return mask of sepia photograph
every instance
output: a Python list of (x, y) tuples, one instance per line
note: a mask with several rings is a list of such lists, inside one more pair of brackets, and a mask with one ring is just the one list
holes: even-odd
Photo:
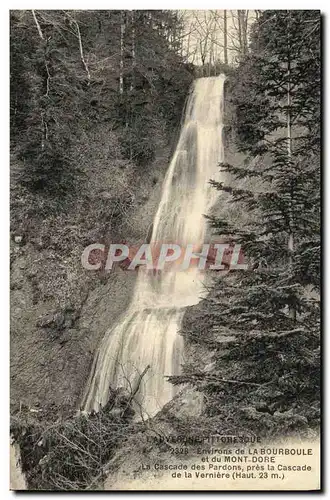
[(317, 491), (321, 489), (320, 439), (321, 241), (321, 54), (322, 16), (320, 10), (59, 10), (9, 10), (10, 50), (10, 425), (8, 443), (11, 491)]

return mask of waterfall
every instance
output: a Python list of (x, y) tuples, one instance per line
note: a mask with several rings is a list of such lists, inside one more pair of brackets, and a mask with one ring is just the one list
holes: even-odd
[[(84, 397), (82, 406), (86, 411), (97, 410), (108, 401), (109, 386), (131, 388), (149, 364), (150, 368), (142, 379), (139, 391), (135, 398), (144, 415), (152, 416), (175, 395), (176, 388), (166, 380), (166, 375), (178, 374), (183, 360), (183, 341), (179, 333), (186, 306), (196, 305), (205, 294), (204, 273), (195, 267), (182, 271), (176, 271), (174, 266), (173, 270), (154, 275), (141, 267), (130, 306), (118, 323), (106, 333), (98, 350)], [(217, 197), (217, 191), (208, 183), (211, 178), (219, 180), (219, 162), (223, 160), (222, 130), (223, 126), (223, 92), (225, 75), (214, 77), (200, 78), (193, 83), (186, 107), (179, 140), (164, 181), (161, 200), (154, 221), (151, 242), (169, 242), (185, 246), (189, 244), (199, 245), (205, 241), (207, 226), (204, 214), (208, 214)]]

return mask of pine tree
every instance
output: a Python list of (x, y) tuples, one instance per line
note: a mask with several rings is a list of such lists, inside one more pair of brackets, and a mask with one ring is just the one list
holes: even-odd
[(228, 193), (234, 210), (240, 208), (249, 214), (249, 223), (239, 227), (214, 217), (209, 219), (215, 231), (243, 245), (250, 269), (233, 273), (217, 281), (209, 297), (204, 301), (200, 320), (188, 325), (183, 332), (186, 339), (210, 347), (213, 351), (213, 363), (207, 371), (186, 365), (182, 376), (169, 379), (174, 383), (190, 383), (208, 395), (207, 413), (226, 418), (226, 425), (269, 435), (309, 429), (318, 425), (319, 417), (319, 365), (320, 343), (319, 337), (320, 167), (319, 101), (320, 97), (319, 42), (320, 14), (313, 11), (265, 11), (259, 18), (254, 27), (250, 54), (238, 70), (237, 78), (249, 69), (233, 98), (237, 107), (240, 123), (239, 133), (241, 150), (247, 153), (249, 160), (242, 166), (222, 164), (221, 169), (229, 174), (229, 184), (213, 182), (215, 189)]

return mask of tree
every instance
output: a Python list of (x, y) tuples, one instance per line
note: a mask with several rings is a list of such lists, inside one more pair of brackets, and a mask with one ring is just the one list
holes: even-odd
[(36, 190), (48, 196), (53, 195), (71, 196), (79, 182), (79, 161), (77, 157), (76, 145), (94, 123), (111, 120), (118, 133), (123, 154), (141, 166), (153, 159), (155, 151), (166, 137), (167, 131), (178, 123), (186, 93), (192, 79), (191, 68), (183, 63), (179, 46), (181, 23), (175, 11), (101, 11), (33, 10), (11, 12), (11, 101), (12, 149), (24, 162), (26, 166), (23, 182), (32, 190)]
[(210, 295), (203, 303), (200, 319), (183, 330), (184, 337), (214, 350), (212, 367), (205, 371), (186, 365), (183, 376), (170, 378), (175, 383), (191, 383), (208, 396), (207, 411), (210, 415), (223, 415), (225, 406), (227, 424), (271, 435), (317, 427), (319, 420), (319, 329), (320, 177), (319, 101), (320, 97), (319, 42), (320, 14), (314, 11), (265, 11), (254, 24), (251, 45), (251, 52), (242, 62), (237, 72), (237, 86), (233, 98), (238, 112), (240, 147), (253, 161), (242, 166), (223, 164), (221, 169), (231, 175), (229, 184), (213, 182), (214, 187), (228, 195), (235, 208), (249, 214), (248, 221), (239, 225), (213, 217), (209, 219), (216, 232), (242, 244), (250, 265), (248, 271), (238, 271), (216, 282)]
[(228, 41), (227, 22), (227, 13), (224, 9), (223, 29), (224, 37), (224, 63), (227, 64), (228, 64)]
[(181, 36), (184, 54), (187, 59), (195, 64), (201, 65), (203, 75), (209, 76), (213, 72), (217, 74), (216, 64), (235, 65), (248, 53), (248, 35), (251, 24), (258, 14), (257, 11), (245, 10), (202, 10), (200, 11), (181, 11), (183, 23), (183, 28)]

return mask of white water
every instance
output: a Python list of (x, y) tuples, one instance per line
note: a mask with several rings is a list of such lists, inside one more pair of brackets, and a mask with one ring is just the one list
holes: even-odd
[[(186, 306), (197, 304), (204, 294), (203, 280), (205, 275), (195, 267), (186, 271), (176, 272), (174, 266), (172, 271), (167, 271), (155, 276), (140, 268), (134, 293), (129, 307), (124, 316), (115, 327), (108, 331), (102, 341), (95, 359), (83, 402), (83, 407), (86, 411), (97, 410), (107, 402), (109, 386), (131, 388), (149, 364), (150, 368), (142, 379), (139, 392), (135, 398), (141, 406), (144, 415), (152, 416), (175, 395), (176, 388), (166, 381), (166, 375), (178, 374), (183, 360), (183, 338), (178, 334)], [(219, 170), (218, 163), (223, 160), (222, 130), (223, 126), (223, 89), (225, 77), (221, 75), (217, 77), (201, 78), (194, 82), (186, 108), (185, 115), (178, 144), (164, 181), (161, 201), (154, 220), (152, 242), (167, 242), (185, 245), (190, 243), (199, 244), (205, 241), (207, 225), (203, 214), (207, 214), (216, 200), (217, 191), (208, 184), (211, 178), (219, 180)]]

